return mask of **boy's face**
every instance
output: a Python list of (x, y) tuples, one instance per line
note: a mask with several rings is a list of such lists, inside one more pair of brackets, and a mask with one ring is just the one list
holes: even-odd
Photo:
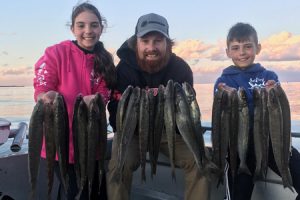
[(234, 65), (240, 68), (245, 68), (252, 64), (253, 64), (254, 61), (257, 54), (258, 55), (261, 49), (261, 45), (255, 43), (253, 37), (250, 37), (249, 40), (238, 42), (240, 41), (234, 40), (231, 42), (229, 42), (229, 45), (226, 50), (227, 56), (233, 60)]

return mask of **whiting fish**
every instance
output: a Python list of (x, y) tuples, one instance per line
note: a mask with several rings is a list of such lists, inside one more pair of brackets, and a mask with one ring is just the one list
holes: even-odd
[(181, 86), (177, 83), (174, 84), (175, 96), (175, 104), (176, 106), (175, 111), (176, 115), (175, 113), (176, 124), (179, 131), (188, 148), (190, 149), (195, 159), (196, 164), (198, 167), (200, 171), (202, 171), (204, 166), (202, 165), (201, 160), (201, 154), (199, 146), (199, 143), (197, 142), (197, 138), (194, 126), (193, 121), (191, 118), (191, 116), (188, 103), (184, 92)]
[(36, 189), (38, 173), (39, 171), (40, 155), (42, 147), (43, 139), (43, 127), (44, 111), (44, 107), (43, 102), (40, 98), (37, 102), (33, 109), (30, 119), (29, 125), (29, 129), (28, 152), (28, 161), (29, 177), (31, 188), (31, 192), (30, 199), (35, 199), (36, 195)]
[(246, 163), (246, 158), (248, 149), (249, 137), (249, 111), (247, 103), (247, 98), (246, 93), (244, 88), (240, 87), (238, 90), (239, 113), (239, 118), (238, 122), (239, 126), (238, 137), (238, 153), (240, 160), (240, 164), (238, 169), (238, 173), (242, 173), (251, 174)]
[(269, 142), (270, 138), (269, 133), (269, 115), (267, 106), (268, 96), (266, 88), (261, 88), (261, 93), (262, 115), (262, 123), (261, 121), (262, 127), (262, 150), (262, 157), (261, 168), (263, 179), (266, 178), (268, 169), (268, 162), (269, 146)]
[(48, 195), (48, 199), (51, 199), (51, 193), (53, 185), (54, 177), (54, 165), (55, 161), (56, 151), (54, 132), (53, 125), (54, 125), (54, 121), (53, 104), (51, 103), (45, 103), (44, 106), (44, 127), (43, 125), (44, 130), (46, 147), (46, 157), (47, 167), (48, 187), (47, 193)]
[(87, 154), (88, 148), (87, 150), (88, 138), (87, 128), (88, 124), (88, 108), (84, 101), (82, 100), (79, 104), (79, 106), (77, 114), (78, 126), (78, 140), (77, 138), (78, 146), (78, 151), (79, 155), (78, 159), (80, 168), (80, 185), (78, 188), (78, 193), (76, 197), (76, 199), (80, 199), (81, 194), (86, 183), (87, 179)]
[(75, 100), (73, 113), (72, 122), (72, 132), (74, 151), (74, 168), (76, 176), (77, 187), (80, 188), (80, 173), (79, 154), (79, 140), (78, 142), (79, 136), (79, 128), (78, 123), (79, 125), (79, 118), (78, 120), (79, 115), (78, 113), (80, 104), (83, 99), (82, 95), (80, 93), (76, 98)]
[(289, 104), (288, 99), (284, 91), (281, 87), (279, 83), (274, 86), (274, 91), (276, 96), (278, 99), (281, 110), (282, 118), (282, 130), (281, 135), (282, 133), (282, 141), (281, 139), (282, 146), (282, 150), (281, 148), (282, 154), (282, 159), (281, 157), (282, 165), (281, 174), (284, 188), (285, 187), (287, 187), (293, 191), (292, 187), (293, 183), (290, 172), (289, 167), (289, 161), (291, 149), (291, 123), (290, 108)]
[(87, 176), (88, 184), (89, 198), (91, 198), (91, 195), (94, 178), (96, 161), (96, 156), (97, 144), (99, 144), (99, 130), (100, 122), (99, 124), (100, 119), (100, 115), (99, 108), (96, 102), (96, 98), (93, 98), (89, 104), (88, 109), (88, 116), (87, 137)]
[(223, 172), (225, 165), (225, 158), (222, 157), (223, 154), (221, 152), (223, 142), (221, 142), (222, 136), (221, 122), (222, 104), (222, 100), (225, 95), (227, 95), (224, 90), (222, 90), (218, 89), (214, 97), (212, 109), (212, 131), (211, 135), (212, 141), (212, 151), (213, 151), (212, 155), (213, 162), (218, 166), (219, 170), (219, 172), (217, 176), (219, 177), (219, 183), (224, 181), (223, 180)]
[(254, 148), (256, 161), (256, 165), (254, 175), (254, 180), (257, 180), (263, 178), (262, 164), (263, 158), (263, 146), (265, 141), (264, 140), (262, 131), (263, 121), (263, 108), (261, 94), (261, 88), (257, 87), (256, 86), (253, 90), (254, 111), (254, 123), (253, 130), (254, 144)]
[(163, 119), (164, 113), (164, 86), (162, 85), (161, 84), (158, 88), (157, 97), (156, 95), (157, 101), (156, 106), (154, 124), (153, 139), (154, 145), (153, 143), (154, 151), (154, 157), (153, 174), (156, 174), (156, 168), (159, 152), (160, 147), (161, 139), (164, 129), (164, 123), (161, 123), (165, 120)]
[(168, 145), (169, 157), (172, 173), (171, 171), (171, 175), (173, 180), (176, 180), (175, 171), (175, 136), (176, 132), (175, 111), (175, 103), (174, 99), (175, 95), (174, 90), (174, 84), (173, 80), (169, 80), (165, 89), (164, 94), (165, 101), (164, 106), (164, 122), (165, 130), (167, 138)]
[(204, 141), (202, 128), (201, 123), (201, 115), (200, 108), (197, 102), (196, 95), (196, 94), (193, 88), (189, 83), (185, 82), (182, 85), (183, 90), (187, 98), (187, 103), (188, 101), (191, 116), (199, 143), (201, 163), (205, 167), (204, 172), (208, 175), (212, 172), (217, 172), (218, 168), (214, 163), (209, 160), (206, 154), (205, 142)]
[(139, 130), (139, 141), (140, 157), (141, 173), (141, 177), (142, 181), (146, 181), (145, 166), (146, 168), (146, 156), (148, 148), (149, 127), (150, 126), (149, 121), (149, 100), (147, 91), (145, 89), (141, 89), (141, 94), (139, 108), (139, 126), (138, 124)]
[(106, 107), (104, 101), (102, 97), (98, 92), (95, 97), (95, 101), (98, 107), (99, 113), (99, 121), (96, 123), (99, 123), (98, 137), (99, 139), (96, 145), (97, 145), (97, 148), (95, 149), (99, 150), (98, 170), (99, 186), (98, 190), (100, 191), (100, 186), (101, 188), (103, 176), (105, 176), (105, 161), (106, 157), (107, 141), (107, 126)]
[(130, 84), (125, 90), (122, 95), (120, 100), (118, 104), (116, 118), (116, 128), (117, 132), (116, 136), (118, 137), (113, 137), (118, 139), (117, 143), (120, 144), (120, 137), (119, 137), (122, 131), (123, 127), (123, 123), (125, 115), (125, 112), (127, 108), (130, 96), (133, 90), (133, 88)]
[(116, 179), (118, 180), (122, 179), (122, 173), (124, 164), (126, 159), (125, 159), (127, 155), (127, 146), (129, 145), (136, 130), (138, 117), (138, 112), (140, 96), (140, 88), (136, 86), (133, 90), (128, 103), (125, 116), (123, 123), (123, 128), (122, 128), (120, 144), (118, 154), (118, 163), (116, 172), (119, 174), (116, 174)]
[(57, 93), (54, 100), (53, 104), (54, 114), (54, 122), (53, 126), (55, 142), (59, 165), (61, 178), (63, 187), (64, 187), (64, 191), (68, 191), (69, 175), (68, 177), (69, 151), (69, 129), (68, 114), (66, 108), (65, 102), (63, 96), (58, 93)]

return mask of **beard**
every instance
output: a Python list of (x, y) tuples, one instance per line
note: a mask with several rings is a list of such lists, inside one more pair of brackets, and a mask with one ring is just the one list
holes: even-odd
[(138, 65), (142, 70), (147, 72), (151, 74), (151, 73), (155, 73), (159, 71), (164, 68), (167, 64), (171, 55), (171, 51), (166, 51), (165, 55), (162, 55), (161, 52), (156, 51), (154, 52), (150, 52), (152, 53), (159, 54), (157, 55), (161, 58), (157, 60), (148, 60), (146, 59), (146, 55), (150, 53), (148, 52), (144, 53), (142, 58), (139, 57), (138, 52), (136, 52), (136, 56)]

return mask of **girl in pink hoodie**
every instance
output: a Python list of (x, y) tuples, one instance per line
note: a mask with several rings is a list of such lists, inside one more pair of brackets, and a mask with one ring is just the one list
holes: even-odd
[[(87, 104), (93, 98), (95, 93), (100, 93), (106, 104), (110, 98), (111, 92), (115, 84), (115, 67), (113, 61), (112, 55), (104, 48), (103, 43), (99, 41), (103, 29), (106, 24), (106, 20), (101, 16), (97, 8), (88, 3), (82, 3), (73, 9), (71, 20), (71, 30), (77, 40), (73, 41), (64, 41), (47, 48), (44, 54), (37, 62), (35, 66), (34, 89), (34, 97), (36, 102), (39, 98), (45, 102), (52, 103), (56, 93), (63, 95), (66, 104), (69, 120), (69, 161), (70, 165), (69, 176), (69, 188), (67, 192), (68, 199), (74, 199), (78, 191), (76, 183), (76, 179), (74, 171), (74, 150), (72, 132), (72, 128), (73, 108), (77, 95), (82, 94), (84, 100)], [(41, 156), (44, 158), (46, 157), (45, 145), (43, 144)], [(59, 168), (57, 163), (55, 171), (59, 174)], [(82, 199), (86, 197), (83, 192)], [(64, 188), (60, 186), (61, 190)]]

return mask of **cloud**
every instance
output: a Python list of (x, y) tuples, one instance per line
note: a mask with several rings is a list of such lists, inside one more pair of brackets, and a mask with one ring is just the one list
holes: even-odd
[(28, 67), (22, 66), (24, 67), (16, 67), (12, 68), (12, 67), (0, 69), (0, 85), (32, 85), (33, 76), (33, 67)]
[(2, 51), (3, 56), (4, 55), (8, 55), (8, 52), (6, 51)]
[(258, 57), (259, 60), (278, 61), (288, 61), (299, 60), (300, 58), (300, 35), (294, 35), (288, 32), (281, 32), (281, 33), (273, 35), (261, 42), (262, 47), (262, 51)]
[(13, 67), (15, 68), (9, 67), (11, 68), (6, 68), (0, 69), (0, 75), (3, 76), (17, 76), (27, 74), (33, 74), (33, 67)]
[[(225, 50), (226, 48), (226, 40), (221, 40), (214, 44), (208, 44), (199, 40), (186, 40), (184, 41), (177, 42), (173, 49), (174, 53), (183, 58), (191, 67), (194, 73), (195, 82), (214, 82), (215, 80), (221, 73), (224, 68), (232, 64), (231, 60), (227, 58)], [(280, 32), (269, 37), (261, 41), (262, 49), (260, 53), (256, 58), (256, 62), (259, 62), (268, 69), (275, 71), (279, 76), (281, 80), (289, 80), (289, 76), (294, 81), (300, 81), (300, 35), (294, 35), (288, 32)]]
[[(291, 33), (285, 31), (271, 36), (261, 41), (262, 49), (260, 53), (257, 57), (257, 61), (293, 61), (300, 60), (300, 35), (294, 35)], [(176, 44), (173, 49), (174, 53), (183, 58), (191, 63), (196, 64), (202, 59), (207, 59), (213, 61), (223, 61), (228, 60), (225, 50), (226, 48), (226, 40), (221, 40), (214, 44), (208, 44), (202, 41), (198, 40), (184, 40), (186, 41), (181, 41)]]
[(18, 34), (15, 32), (8, 33), (6, 32), (0, 32), (0, 36), (13, 36)]

